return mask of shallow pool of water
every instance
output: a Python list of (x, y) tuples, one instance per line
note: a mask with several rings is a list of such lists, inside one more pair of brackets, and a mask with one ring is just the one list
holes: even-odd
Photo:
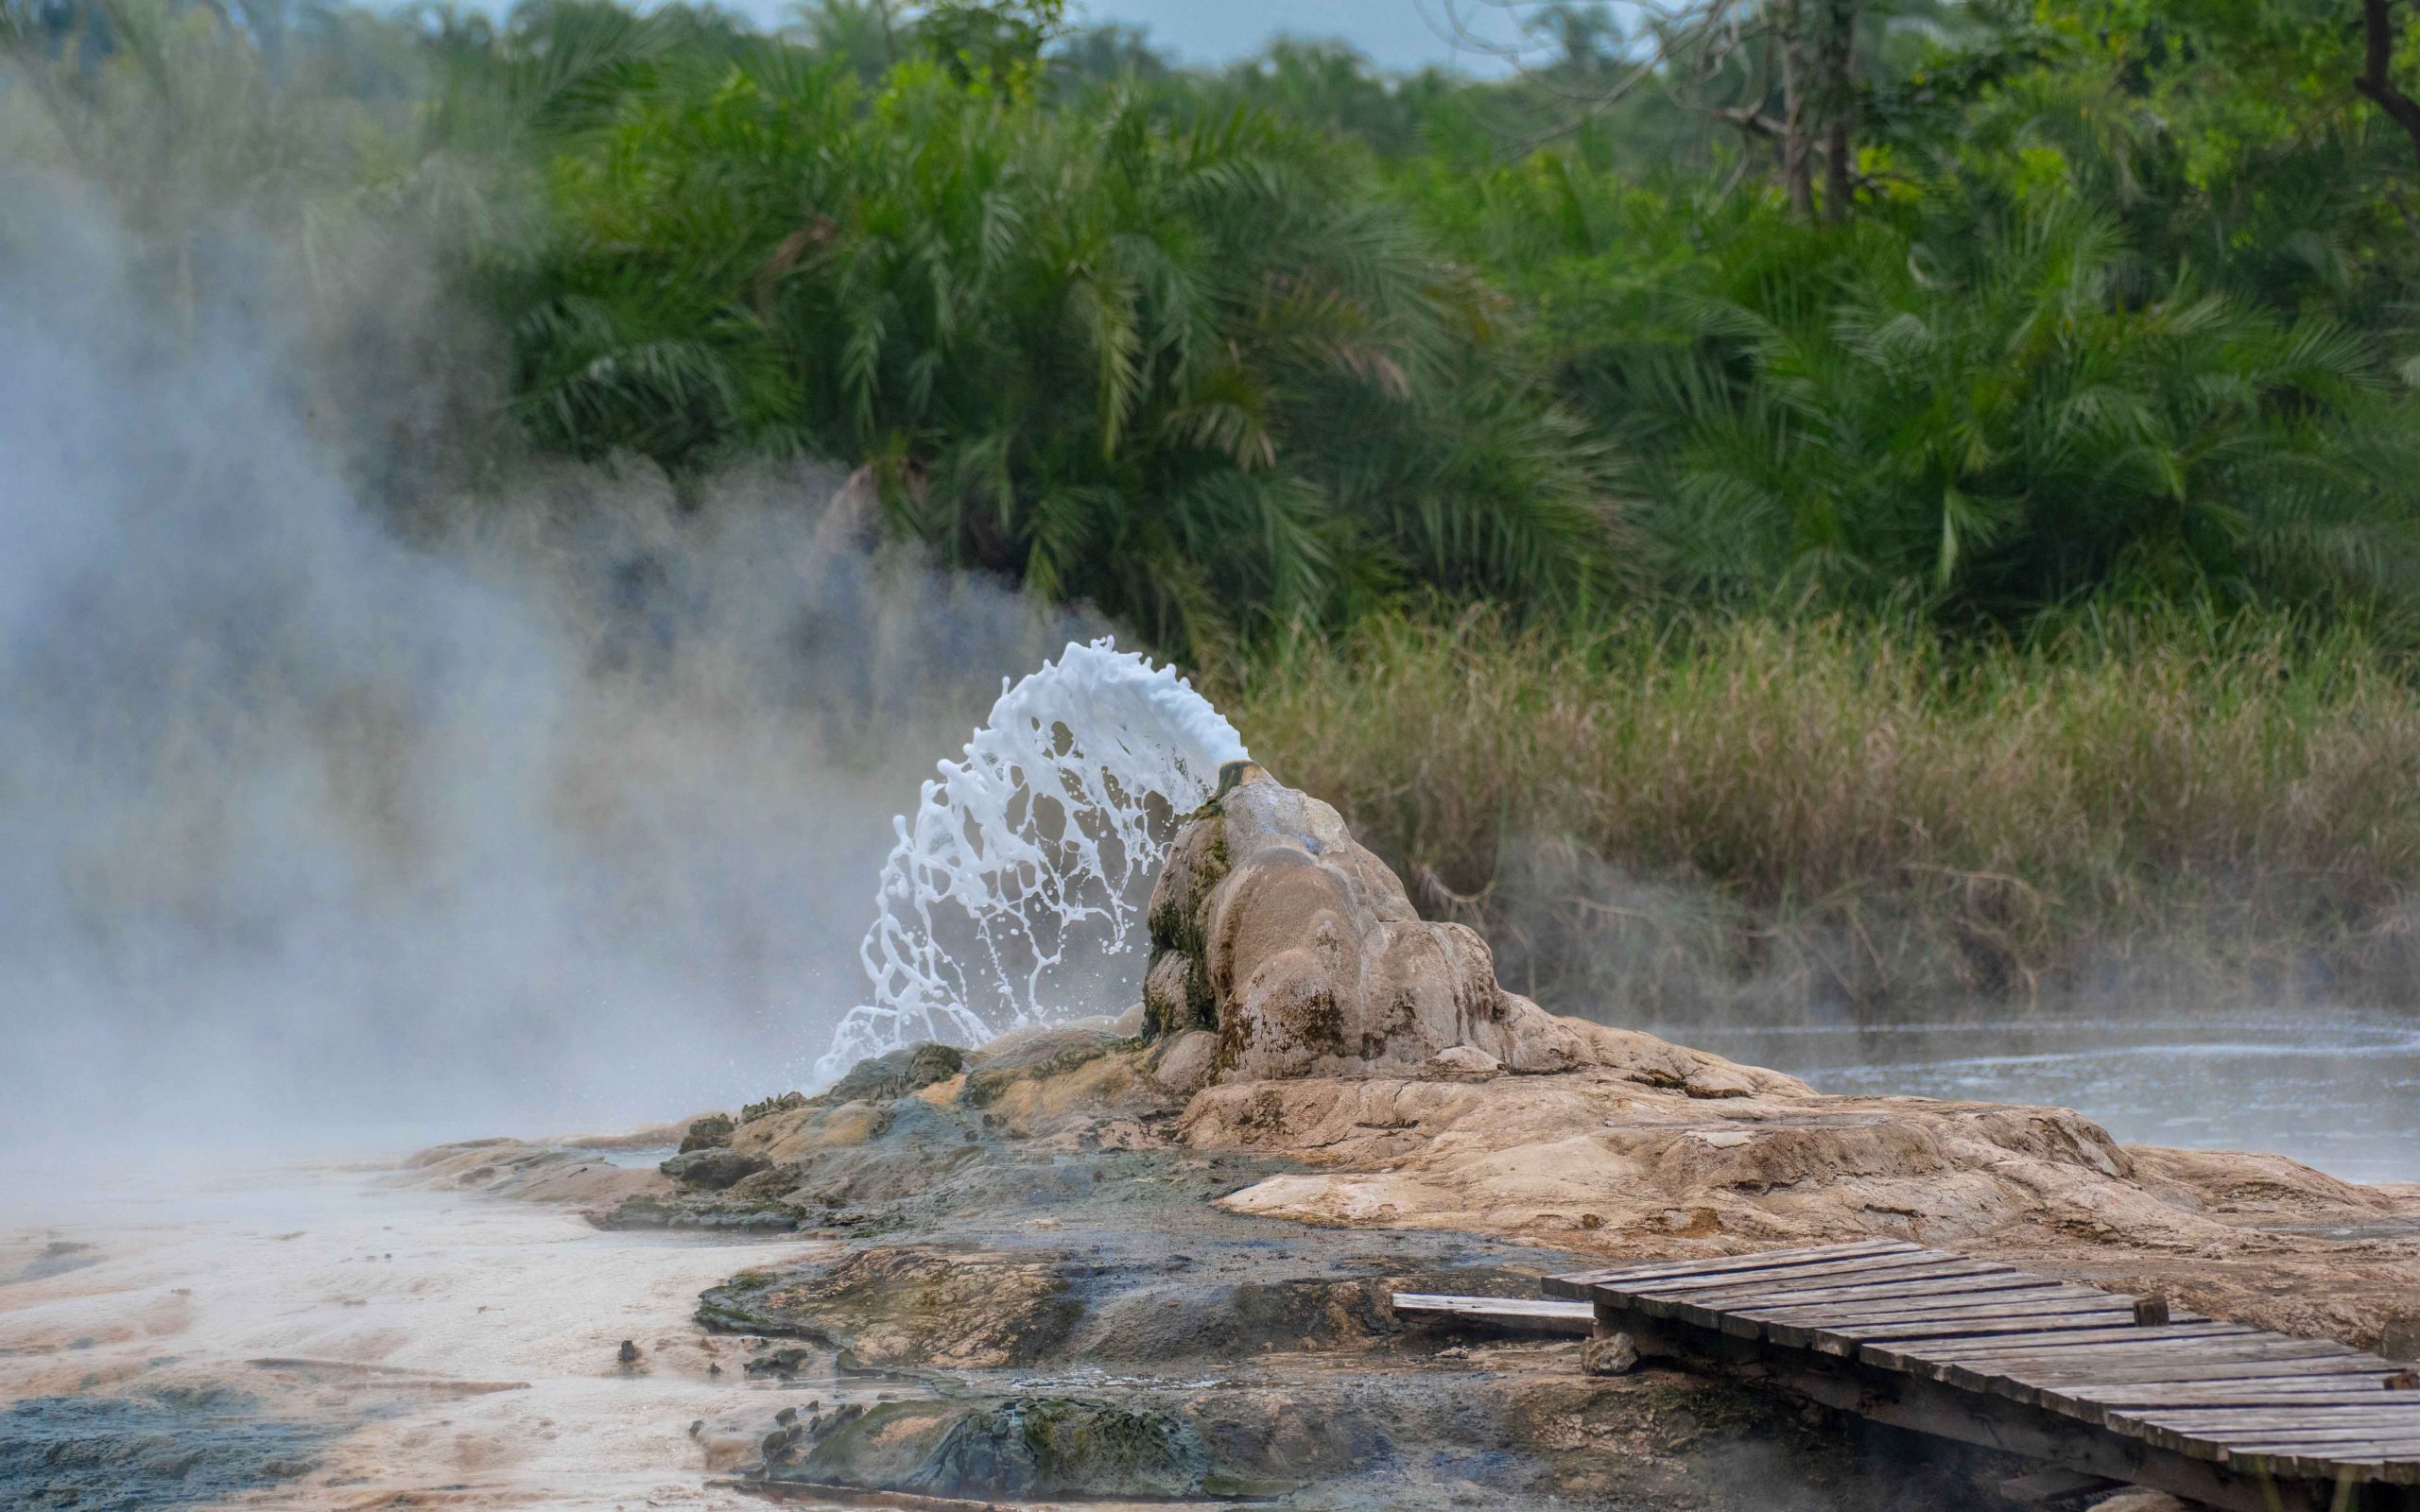
[(1653, 1032), (1739, 1059), (1798, 1074), (1825, 1092), (1906, 1094), (2072, 1107), (2100, 1121), (2121, 1142), (2192, 1147), (2277, 1151), (2350, 1180), (2420, 1182), (2420, 1017), (2328, 1009), (2205, 1021), (2169, 1015), (2085, 1017), (2064, 1015), (1885, 1025), (1830, 1024), (1734, 1029), (1666, 1024)]

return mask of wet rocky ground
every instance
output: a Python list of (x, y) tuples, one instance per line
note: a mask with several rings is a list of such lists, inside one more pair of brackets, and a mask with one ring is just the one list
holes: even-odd
[(288, 1482), (315, 1469), (326, 1431), (319, 1424), (283, 1420), (250, 1395), (225, 1387), (167, 1387), (136, 1395), (47, 1395), (20, 1400), (0, 1412), (0, 1504), (28, 1512), (73, 1508), (79, 1512), (156, 1512), (160, 1509), (215, 1505), (250, 1492)]
[[(741, 1271), (700, 1297), (697, 1318), (727, 1342), (717, 1366), (758, 1387), (690, 1429), (708, 1469), (773, 1492), (840, 1501), (864, 1490), (979, 1502), (1236, 1500), (1290, 1507), (1936, 1508), (1955, 1498), (1984, 1507), (2046, 1504), (1996, 1491), (2026, 1466), (1900, 1436), (1741, 1385), (1651, 1366), (1613, 1378), (1583, 1373), (1579, 1342), (1461, 1335), (1397, 1319), (1389, 1298), (1397, 1289), (1536, 1297), (1540, 1276), (1582, 1263), (1566, 1250), (1443, 1230), (1374, 1230), (1261, 1217), (1219, 1208), (1218, 1198), (1298, 1167), (1291, 1160), (1187, 1149), (1153, 1135), (1150, 1118), (1052, 1117), (996, 1075), (990, 1093), (952, 1057), (911, 1069), (904, 1057), (823, 1097), (703, 1124), (654, 1184), (635, 1193), (585, 1151), (487, 1145), (429, 1153), (424, 1178), (503, 1190), (607, 1182), (603, 1224), (747, 1229), (790, 1226), (828, 1242), (802, 1261)], [(1080, 1033), (1026, 1052), (1028, 1090), (1066, 1079)]]

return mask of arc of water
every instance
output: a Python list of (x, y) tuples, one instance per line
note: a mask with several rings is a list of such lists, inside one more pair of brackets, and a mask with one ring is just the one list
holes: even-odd
[[(915, 812), (893, 821), (896, 841), (877, 887), (876, 917), (860, 948), (873, 997), (845, 1015), (815, 1073), (828, 1082), (859, 1059), (925, 1039), (977, 1045), (1001, 1031), (1063, 1015), (1069, 1005), (1049, 997), (1072, 931), (1097, 924), (1105, 952), (1125, 951), (1144, 903), (1136, 885), (1152, 876), (1169, 840), (1151, 824), (1154, 799), (1182, 814), (1213, 792), (1220, 765), (1249, 757), (1234, 727), (1184, 679), (1105, 639), (1068, 644), (1059, 659), (1004, 689), (958, 760), (940, 763), (938, 779), (924, 782)], [(943, 920), (973, 936), (980, 959), (963, 963), (947, 946)]]

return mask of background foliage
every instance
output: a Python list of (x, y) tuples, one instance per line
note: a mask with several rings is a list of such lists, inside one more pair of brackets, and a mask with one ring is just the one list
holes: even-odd
[(1691, 1), (1624, 29), (1604, 7), (1530, 7), (1537, 51), (1510, 77), (1384, 77), (1340, 44), (1290, 40), (1224, 70), (1176, 68), (1130, 28), (1084, 26), (1054, 0), (824, 0), (770, 32), (709, 7), (529, 0), (502, 20), (435, 6), (385, 13), (269, 0), (1, 0), (0, 127), (10, 163), (78, 175), (145, 234), (146, 277), (171, 315), (211, 263), (265, 244), (291, 264), (304, 338), (339, 349), (378, 324), (397, 279), (431, 284), (458, 322), (385, 334), (380, 365), (322, 405), (384, 426), (364, 490), (410, 532), (559, 455), (660, 470), (702, 508), (719, 472), (767, 456), (819, 456), (856, 471), (840, 505), (801, 499), (797, 527), (864, 530), (1104, 613), (1216, 679), (1265, 756), (1340, 800), (1445, 910), (1472, 910), (1549, 977), (1681, 950), (1699, 975), (1785, 975), (1811, 996), (2030, 990), (2150, 939), (2232, 931), (2231, 970), (2380, 973), (2419, 874), (2409, 654), (2420, 640), (2420, 154), (2395, 103), (2420, 51), (2384, 0)]

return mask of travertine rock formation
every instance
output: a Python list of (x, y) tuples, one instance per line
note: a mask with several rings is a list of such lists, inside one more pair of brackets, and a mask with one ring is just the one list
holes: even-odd
[(1806, 1090), (1793, 1078), (1551, 1014), (1497, 984), (1487, 942), (1465, 925), (1422, 921), (1395, 874), (1351, 836), (1336, 809), (1246, 765), (1175, 841), (1153, 896), (1150, 919), (1153, 954), (1146, 988), (1145, 1022), (1152, 1034), (1184, 1039), (1163, 1055), (1164, 1079), (1178, 1087), (1288, 1078), (1542, 1074), (1614, 1065), (1702, 1097)]
[(865, 1220), (876, 1229), (962, 1202), (991, 1203), (1010, 1179), (1052, 1187), (1062, 1160), (1132, 1154), (1144, 1173), (1135, 1200), (1161, 1189), (1162, 1162), (1211, 1161), (1239, 1177), (1218, 1199), (1228, 1213), (1343, 1227), (1454, 1230), (1616, 1257), (1712, 1255), (1783, 1245), (1882, 1236), (1907, 1238), (2135, 1292), (2167, 1290), (2187, 1306), (2266, 1327), (2395, 1349), (2420, 1338), (2420, 1188), (2349, 1184), (2278, 1156), (2119, 1145), (2093, 1120), (2068, 1109), (1900, 1097), (1825, 1097), (1795, 1079), (1656, 1039), (1550, 1014), (1496, 984), (1487, 945), (1467, 928), (1420, 921), (1396, 878), (1347, 833), (1335, 809), (1248, 769), (1181, 834), (1153, 899), (1148, 1002), (1132, 1018), (1018, 1032), (962, 1057), (929, 1045), (867, 1063), (821, 1096), (769, 1101), (736, 1122), (727, 1153), (765, 1168), (723, 1191), (673, 1191), (663, 1174), (596, 1169), (570, 1151), (479, 1144), (435, 1152), (427, 1174), (450, 1183), (573, 1195), (580, 1183), (640, 1177), (657, 1184), (622, 1208), (620, 1221), (752, 1225)]

